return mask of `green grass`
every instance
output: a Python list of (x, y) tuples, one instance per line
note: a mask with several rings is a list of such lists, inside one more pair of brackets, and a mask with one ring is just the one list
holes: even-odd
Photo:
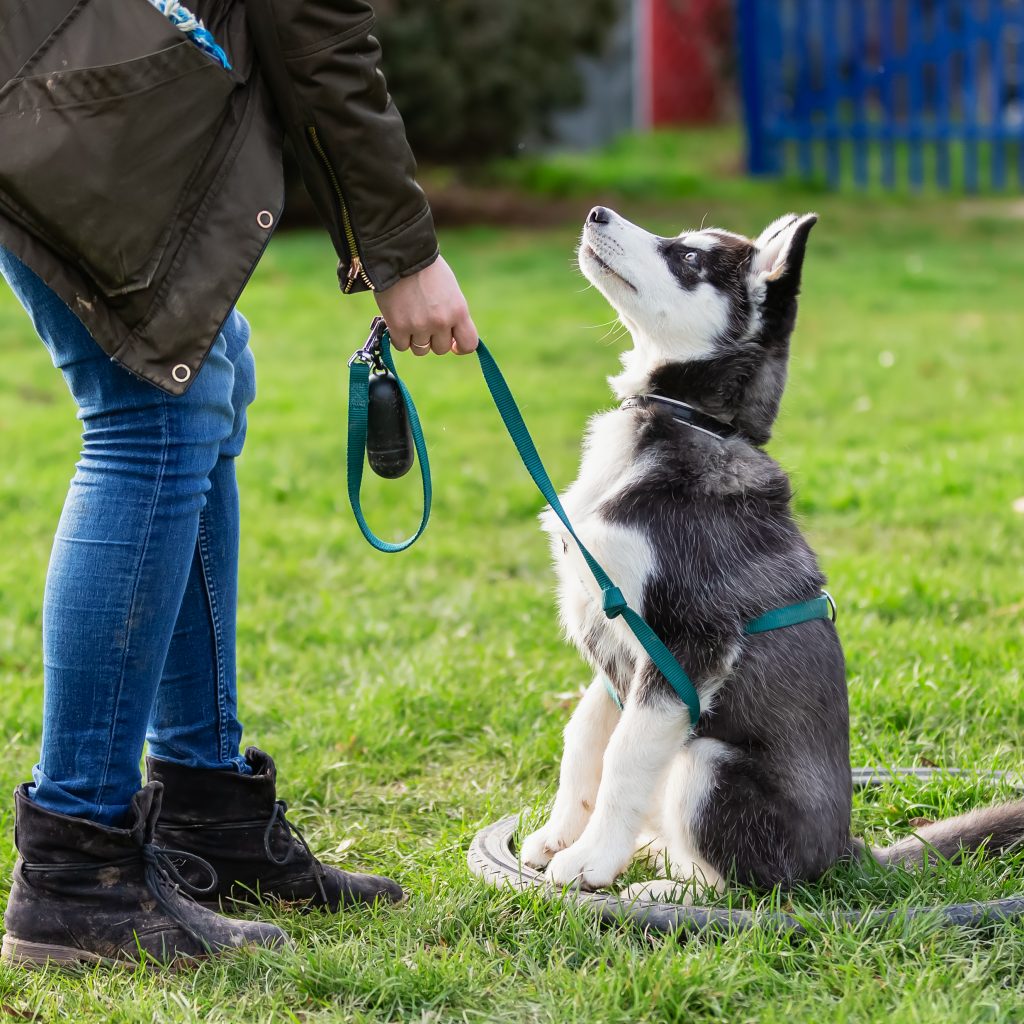
[[(364, 338), (372, 301), (337, 296), (329, 248), (319, 235), (293, 235), (276, 240), (241, 304), (254, 326), (260, 390), (242, 462), (243, 526), (240, 674), (246, 736), (277, 756), (284, 793), (313, 844), (327, 856), (395, 873), (413, 894), (403, 909), (330, 918), (278, 918), (299, 941), (294, 953), (246, 955), (171, 978), (101, 971), (67, 977), (0, 969), (0, 1006), (15, 1019), (98, 1021), (545, 1021), (914, 1022), (1019, 1021), (1024, 1000), (1024, 924), (970, 934), (897, 918), (885, 928), (812, 926), (800, 943), (758, 932), (722, 941), (647, 940), (630, 931), (603, 931), (576, 909), (478, 885), (465, 868), (465, 850), (476, 829), (501, 815), (544, 805), (554, 791), (561, 730), (587, 671), (558, 635), (545, 543), (534, 521), (540, 503), (490, 405), (474, 360), (401, 361), (429, 434), (436, 490), (435, 516), (427, 536), (407, 555), (379, 556), (360, 538), (347, 507), (343, 477), (345, 357)], [(810, 246), (789, 390), (771, 451), (794, 474), (798, 512), (829, 573), (849, 662), (854, 762), (1021, 770), (1024, 518), (1012, 505), (1024, 492), (1023, 227), (1011, 201), (851, 201), (746, 184), (732, 193), (682, 197), (672, 209), (629, 198), (620, 209), (665, 232), (702, 220), (753, 233), (788, 207), (822, 213)], [(618, 345), (602, 339), (610, 313), (570, 266), (576, 225), (538, 233), (465, 230), (442, 238), (484, 333), (517, 394), (555, 480), (570, 481), (586, 416), (609, 402), (603, 378), (616, 368)], [(49, 543), (77, 449), (77, 427), (66, 391), (13, 299), (0, 292), (0, 546), (1, 790), (27, 778), (40, 736), (39, 608)], [(969, 863), (916, 876), (843, 870), (774, 902), (796, 908), (877, 906), (996, 896), (1020, 892), (1024, 857), (997, 864)], [(854, 827), (878, 841), (906, 832), (910, 818), (955, 812), (1006, 796), (1006, 789), (967, 780), (893, 786), (857, 798)], [(381, 532), (397, 536), (417, 518), (416, 482), (369, 483), (364, 506)], [(14, 857), (9, 803), (0, 810), (0, 877), (8, 880)]]

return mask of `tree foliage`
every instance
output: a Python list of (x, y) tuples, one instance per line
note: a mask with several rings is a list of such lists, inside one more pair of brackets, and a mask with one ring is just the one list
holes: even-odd
[(513, 153), (524, 144), (547, 135), (554, 112), (572, 107), (582, 99), (578, 60), (581, 55), (599, 52), (622, 8), (622, 0), (432, 0), (377, 0), (378, 28), (385, 55), (385, 69), (391, 93), (403, 115), (414, 151), (422, 158), (441, 161), (470, 162)]

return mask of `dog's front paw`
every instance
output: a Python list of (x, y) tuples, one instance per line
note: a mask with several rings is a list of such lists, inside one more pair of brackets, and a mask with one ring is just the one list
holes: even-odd
[(572, 843), (573, 839), (568, 836), (551, 821), (529, 835), (522, 844), (520, 853), (522, 862), (531, 867), (538, 869), (544, 869), (554, 856)]
[(624, 868), (623, 858), (615, 856), (609, 850), (581, 841), (553, 856), (547, 870), (547, 878), (553, 883), (560, 886), (575, 884), (586, 890), (600, 889), (611, 885)]

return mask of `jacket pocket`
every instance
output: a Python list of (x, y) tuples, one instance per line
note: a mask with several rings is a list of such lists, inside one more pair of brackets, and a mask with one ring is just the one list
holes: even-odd
[(109, 297), (142, 289), (152, 282), (181, 207), (224, 118), (237, 80), (185, 38), (162, 50), (116, 64), (50, 72), (12, 80), (0, 92), (0, 201), (17, 220), (84, 271)]

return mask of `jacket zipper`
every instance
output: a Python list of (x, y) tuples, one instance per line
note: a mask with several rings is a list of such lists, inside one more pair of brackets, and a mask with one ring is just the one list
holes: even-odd
[(375, 290), (374, 285), (363, 266), (350, 216), (349, 210), (338, 178), (320, 142), (316, 127), (310, 124), (307, 128), (308, 136), (325, 169), (334, 191), (339, 208), (344, 233), (349, 250), (350, 261), (343, 293), (350, 293), (358, 278), (362, 280), (371, 291)]

